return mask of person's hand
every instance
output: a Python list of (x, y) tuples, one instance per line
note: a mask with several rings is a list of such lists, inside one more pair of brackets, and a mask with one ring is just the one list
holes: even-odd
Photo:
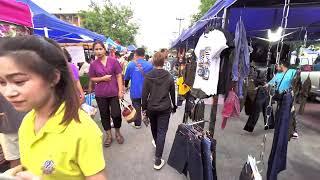
[(17, 180), (41, 180), (41, 179), (40, 177), (35, 175), (28, 171), (23, 171), (16, 174), (16, 176)]
[(16, 176), (16, 174), (23, 171), (24, 169), (22, 165), (17, 165), (19, 166), (14, 167), (10, 169), (9, 169), (3, 173), (4, 175), (11, 176)]
[(123, 91), (119, 91), (118, 96), (121, 101), (124, 97), (124, 95)]
[(171, 112), (174, 113), (172, 114), (176, 113), (177, 108), (176, 104), (175, 107), (174, 105)]
[(106, 75), (102, 77), (102, 80), (105, 81), (111, 81), (111, 79), (112, 75)]
[(267, 83), (262, 87), (267, 88), (269, 87), (269, 84)]

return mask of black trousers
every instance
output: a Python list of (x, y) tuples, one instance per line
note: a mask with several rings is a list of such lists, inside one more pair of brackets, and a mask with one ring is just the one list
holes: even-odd
[(142, 108), (142, 99), (140, 98), (136, 99), (131, 99), (133, 107), (135, 108), (137, 114), (136, 117), (135, 122), (135, 126), (141, 126), (142, 120), (141, 114)]
[(166, 135), (168, 128), (171, 111), (171, 109), (167, 109), (169, 110), (161, 111), (148, 111), (148, 113), (147, 114), (150, 120), (152, 135), (156, 143), (156, 152), (155, 154), (156, 158), (162, 158), (162, 156), (164, 148)]
[(255, 100), (256, 101), (252, 103), (251, 108), (250, 108), (245, 111), (251, 111), (247, 122), (244, 128), (244, 130), (248, 131), (249, 132), (253, 132), (255, 126), (259, 118), (261, 112), (262, 112), (264, 119), (264, 124), (267, 124), (272, 127), (274, 126), (274, 116), (272, 111), (269, 119), (267, 119), (267, 108), (269, 100), (269, 96), (267, 92), (263, 87), (262, 89), (262, 87), (257, 90), (257, 94)]
[(100, 113), (102, 126), (103, 126), (104, 130), (107, 131), (111, 129), (110, 118), (111, 120), (110, 116), (112, 117), (115, 129), (116, 128), (120, 128), (121, 126), (122, 121), (120, 105), (118, 97), (96, 97), (97, 102)]

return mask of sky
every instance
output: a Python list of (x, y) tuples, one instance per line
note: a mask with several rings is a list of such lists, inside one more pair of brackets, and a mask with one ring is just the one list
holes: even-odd
[[(170, 43), (178, 37), (179, 33), (179, 21), (176, 20), (176, 18), (184, 18), (181, 24), (181, 30), (188, 27), (190, 25), (190, 21), (191, 15), (197, 12), (198, 7), (200, 3), (200, 0), (112, 0), (113, 4), (118, 4), (131, 6), (134, 11), (134, 21), (139, 24), (139, 32), (136, 37), (136, 41), (138, 46), (144, 45), (147, 46), (149, 51), (157, 50), (160, 48), (166, 48), (170, 47)], [(90, 4), (90, 0), (32, 0), (37, 4), (44, 9), (51, 13), (58, 12), (60, 7), (64, 11), (73, 11), (86, 10)], [(98, 1), (103, 1), (101, 0), (95, 0)]]

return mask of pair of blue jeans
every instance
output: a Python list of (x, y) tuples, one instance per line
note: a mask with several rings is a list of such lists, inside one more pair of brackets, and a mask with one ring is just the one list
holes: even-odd
[(189, 126), (184, 124), (180, 124), (177, 130), (173, 145), (168, 160), (168, 164), (175, 169), (180, 173), (187, 175), (189, 172), (190, 180), (204, 180), (204, 175), (202, 155), (201, 149), (201, 139), (197, 137)]
[(277, 174), (286, 169), (287, 156), (287, 152), (289, 133), (288, 134), (291, 115), (291, 111), (293, 100), (291, 93), (284, 93), (286, 94), (282, 94), (281, 102), (279, 100), (278, 105), (276, 113), (276, 121), (273, 142), (272, 149), (269, 157), (268, 164), (267, 176), (267, 180), (277, 180)]
[[(204, 170), (203, 175), (204, 173), (204, 180), (217, 180), (216, 170), (215, 163), (215, 155), (216, 151), (215, 150), (216, 142), (214, 139), (210, 139), (206, 137), (204, 137), (201, 142), (202, 150), (203, 169)], [(211, 153), (213, 152), (214, 154)]]

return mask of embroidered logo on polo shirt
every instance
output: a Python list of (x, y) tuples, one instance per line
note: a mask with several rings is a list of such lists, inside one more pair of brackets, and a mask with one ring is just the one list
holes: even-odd
[(43, 174), (47, 174), (48, 175), (53, 173), (55, 164), (54, 163), (52, 160), (49, 160), (45, 161), (42, 168)]

